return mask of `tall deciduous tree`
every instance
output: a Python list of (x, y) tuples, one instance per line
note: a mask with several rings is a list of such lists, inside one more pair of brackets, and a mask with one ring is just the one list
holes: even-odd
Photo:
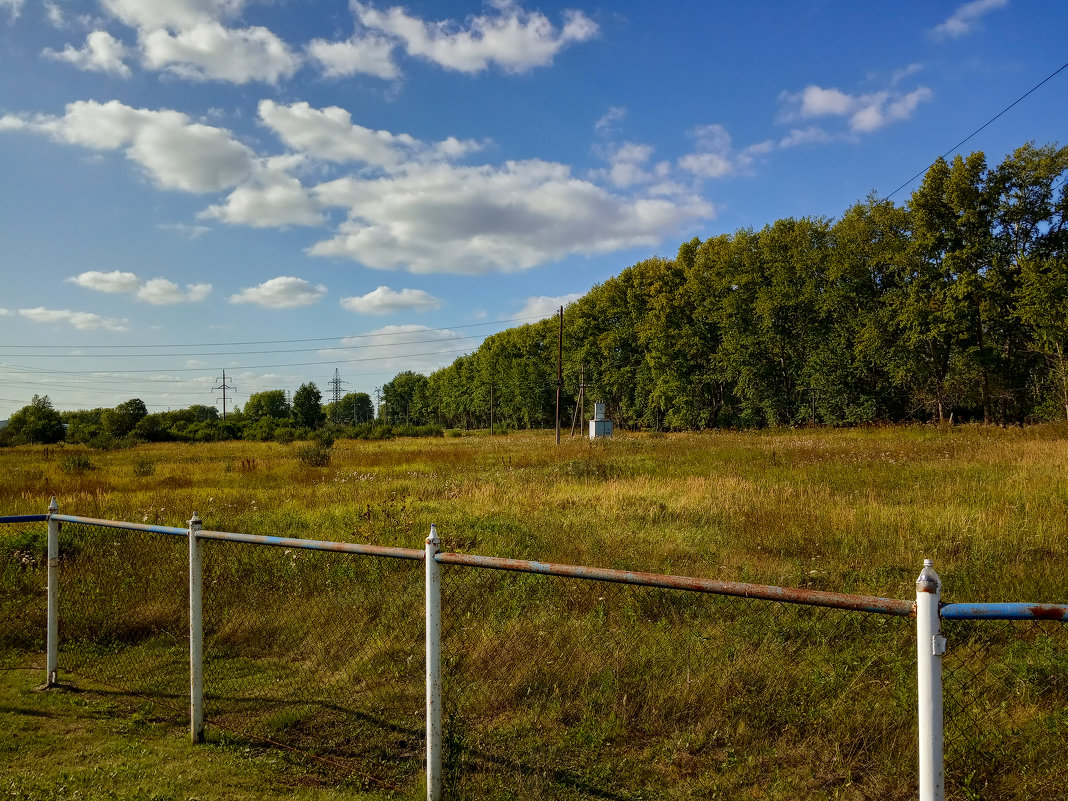
[(325, 421), (325, 415), (321, 403), (321, 393), (315, 383), (311, 382), (301, 385), (293, 395), (292, 408), (292, 416), (297, 425), (315, 429)]
[(9, 419), (5, 433), (16, 444), (53, 444), (64, 439), (64, 427), (59, 413), (54, 409), (48, 396), (33, 395), (30, 403), (13, 413)]

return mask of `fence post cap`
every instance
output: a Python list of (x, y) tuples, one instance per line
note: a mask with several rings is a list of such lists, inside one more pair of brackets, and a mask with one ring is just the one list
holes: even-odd
[(197, 512), (194, 510), (192, 517), (189, 521), (189, 526), (192, 528), (201, 528), (202, 522)]
[(56, 496), (52, 496), (48, 508), (50, 514), (55, 514), (59, 509), (57, 501), (55, 497)]
[(436, 548), (440, 547), (441, 543), (440, 537), (438, 535), (436, 525), (432, 523), (430, 529), (430, 533), (424, 542), (428, 545), (432, 545)]

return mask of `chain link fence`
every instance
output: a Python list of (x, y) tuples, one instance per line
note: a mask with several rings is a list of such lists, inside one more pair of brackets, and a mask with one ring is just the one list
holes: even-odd
[(1068, 623), (1059, 621), (965, 620), (943, 620), (942, 626), (948, 645), (943, 660), (943, 699), (945, 719), (947, 798), (969, 801), (976, 799), (1047, 799), (1068, 798)]
[(445, 798), (589, 798), (636, 799), (741, 797), (759, 786), (763, 797), (829, 797), (849, 786), (870, 798), (903, 799), (914, 795), (916, 752), (914, 622), (904, 618), (690, 592), (449, 566), (442, 566)]
[[(917, 753), (915, 621), (910, 618), (725, 596), (442, 564), (445, 798), (675, 799), (728, 797), (905, 799), (914, 797)], [(421, 562), (204, 540), (203, 580), (205, 717), (211, 737), (274, 744), (323, 775), (323, 780), (386, 795), (415, 792), (421, 783), (425, 745), (423, 566)], [(953, 800), (1059, 798), (1068, 784), (1068, 626), (1060, 621), (942, 620), (948, 647), (943, 660), (947, 797)], [(83, 688), (146, 698), (166, 707), (183, 726), (189, 720), (188, 543), (185, 537), (64, 522), (59, 557), (59, 666)], [(39, 523), (1, 525), (0, 667), (44, 669), (47, 568), (46, 526)]]

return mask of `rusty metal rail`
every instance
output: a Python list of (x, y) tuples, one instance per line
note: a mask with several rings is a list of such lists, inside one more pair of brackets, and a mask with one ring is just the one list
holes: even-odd
[(906, 601), (876, 597), (708, 579), (578, 566), (454, 553), (440, 553), (434, 557), (438, 563), (499, 570), (557, 576), (597, 581), (700, 592), (789, 603), (842, 609), (908, 617), (915, 617), (915, 603)]
[(196, 539), (204, 539), (244, 543), (265, 546), (321, 551), (338, 552), (369, 556), (415, 560), (420, 561), (425, 558), (424, 550), (420, 550), (397, 547), (371, 545), (257, 535), (242, 534), (204, 530), (198, 530)]
[(958, 603), (941, 606), (941, 615), (942, 619), (965, 620), (1048, 620), (1068, 622), (1068, 605), (1058, 604), (1014, 603)]

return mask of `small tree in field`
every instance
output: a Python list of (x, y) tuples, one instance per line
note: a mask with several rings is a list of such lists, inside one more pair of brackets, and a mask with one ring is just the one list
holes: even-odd
[(53, 444), (64, 439), (64, 427), (59, 413), (54, 409), (48, 396), (34, 395), (30, 404), (16, 411), (9, 420), (5, 434), (14, 444)]
[(292, 402), (292, 411), (294, 420), (297, 425), (312, 428), (320, 427), (326, 418), (321, 404), (321, 392), (314, 383), (310, 382), (302, 385), (294, 394)]

